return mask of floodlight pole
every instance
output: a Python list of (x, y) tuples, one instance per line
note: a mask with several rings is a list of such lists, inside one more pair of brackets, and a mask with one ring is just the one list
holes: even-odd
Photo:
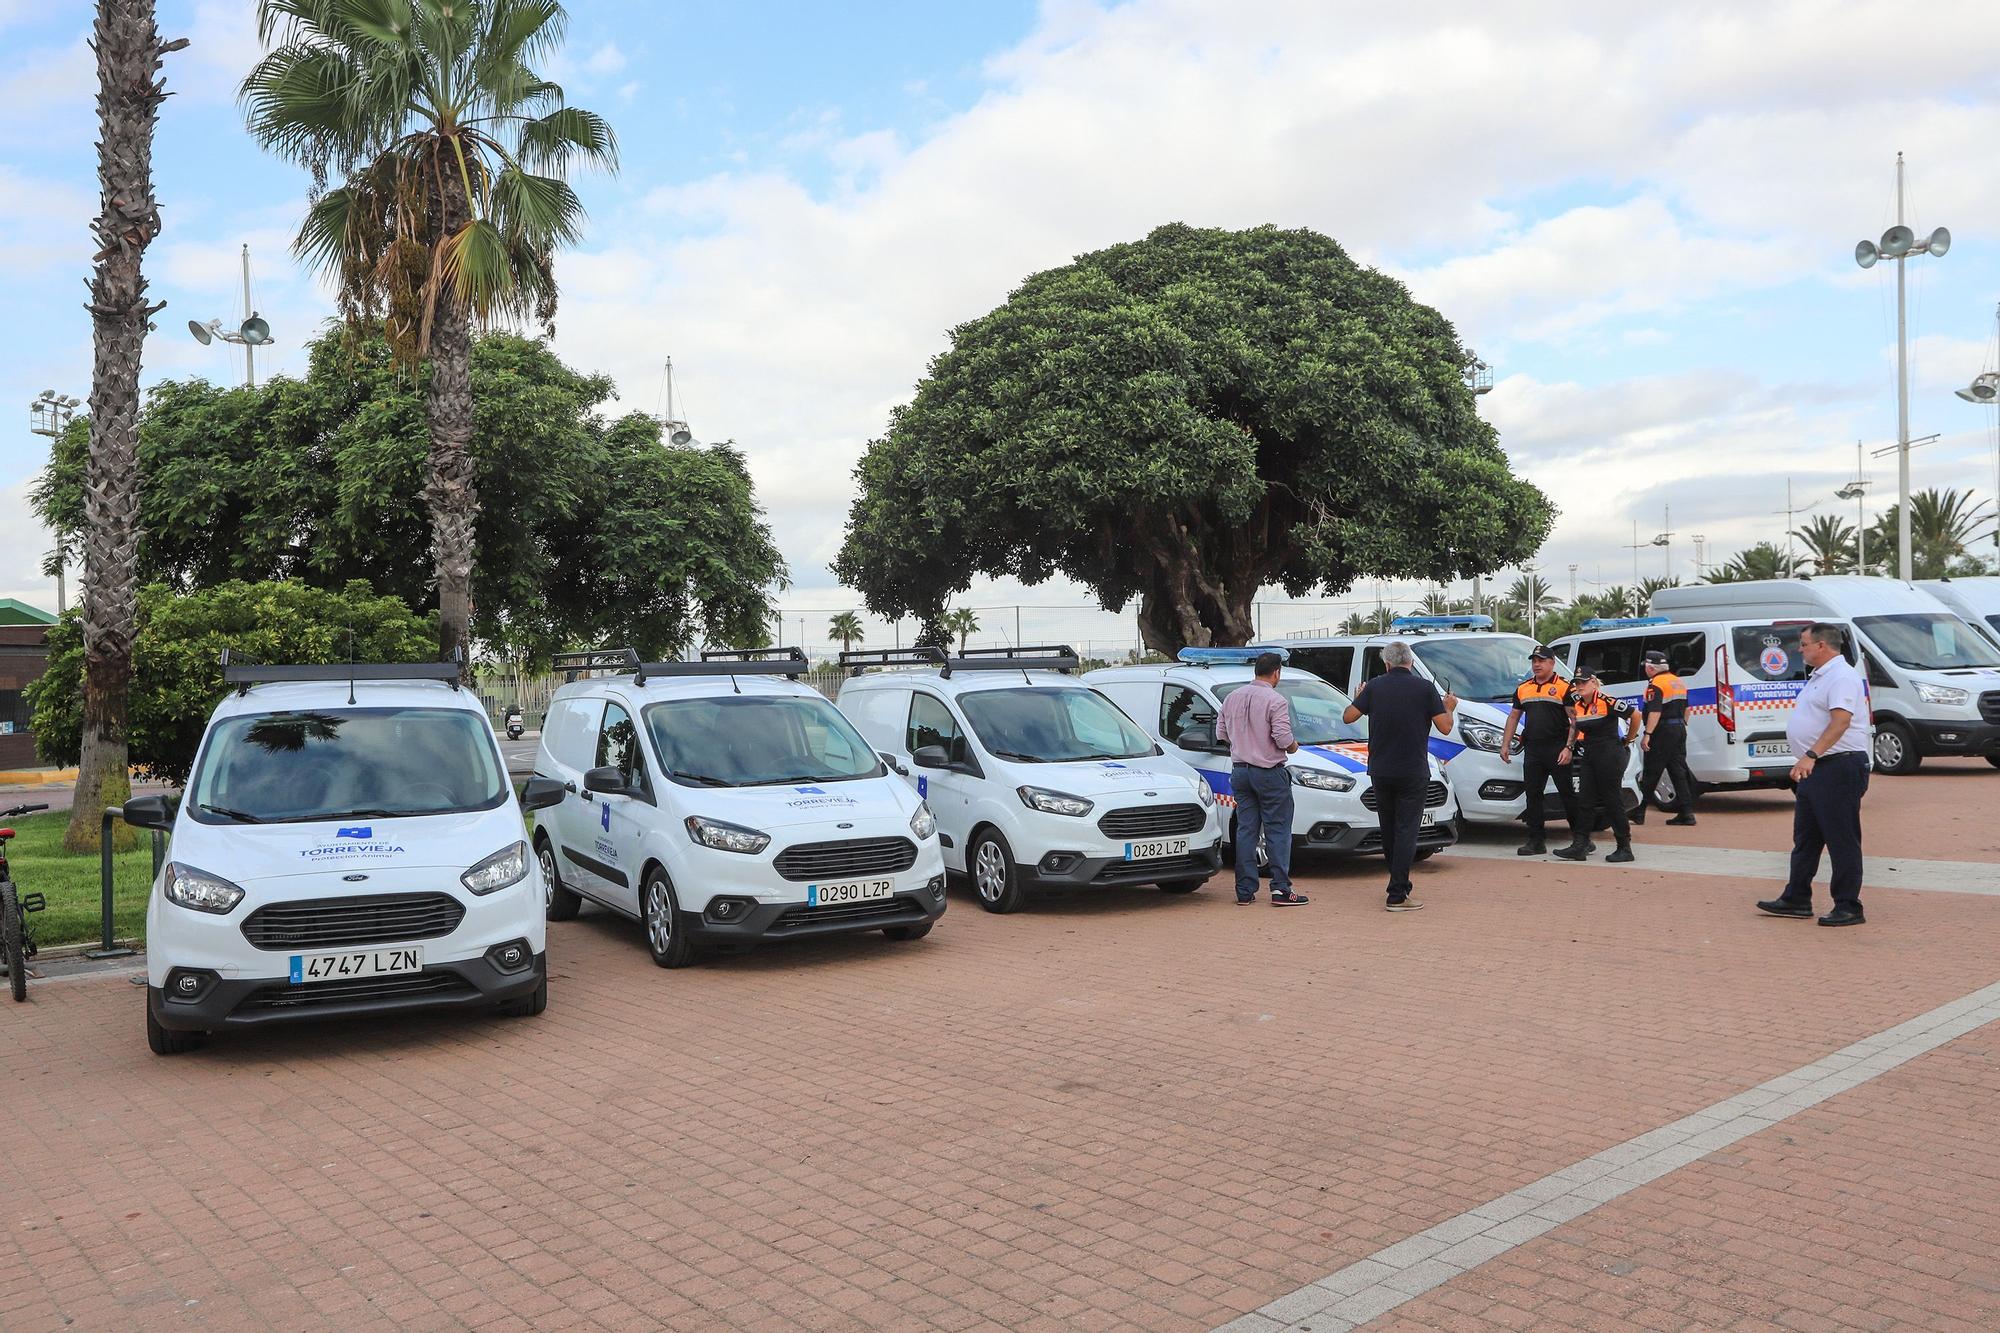
[[(1897, 273), (1897, 380), (1898, 402), (1898, 556), (1899, 578), (1908, 582), (1913, 576), (1910, 503), (1910, 450), (1909, 441), (1906, 288), (1907, 253), (1896, 257)], [(1904, 158), (1899, 150), (1896, 165), (1896, 225), (1904, 226)]]
[[(250, 277), (250, 258), (247, 243), (242, 245), (241, 256), (243, 305), (243, 318), (246, 324), (252, 316)], [(254, 355), (254, 346), (246, 339), (244, 344), (246, 387), (255, 388)]]

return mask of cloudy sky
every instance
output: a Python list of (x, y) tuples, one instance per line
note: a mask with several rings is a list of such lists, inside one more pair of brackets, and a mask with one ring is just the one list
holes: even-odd
[[(1915, 483), (1994, 489), (1993, 415), (1949, 393), (1994, 361), (1994, 310), (2000, 298), (2000, 135), (1985, 2), (1935, 0), (1912, 22), (1838, 0), (1656, 6), (1439, 0), (1381, 7), (1313, 0), (780, 3), (571, 0), (570, 41), (555, 76), (620, 131), (624, 171), (580, 182), (593, 219), (585, 246), (563, 259), (558, 351), (577, 365), (613, 373), (626, 406), (654, 411), (667, 355), (698, 436), (742, 443), (796, 579), (784, 602), (822, 640), (824, 610), (855, 603), (830, 577), (855, 459), (958, 322), (989, 310), (1025, 275), (1172, 220), (1207, 226), (1296, 225), (1324, 231), (1446, 313), (1499, 377), (1484, 404), (1518, 470), (1555, 495), (1563, 516), (1538, 565), (1560, 593), (1631, 578), (1633, 522), (1650, 539), (1671, 505), (1674, 573), (1691, 575), (1696, 532), (1719, 554), (1782, 532), (1787, 477), (1802, 508), (1853, 476), (1856, 443), (1894, 440), (1893, 275), (1854, 267), (1852, 247), (1894, 221), (1893, 157), (1909, 153), (1911, 222), (1953, 229), (1952, 253), (1911, 263), (1913, 434), (1943, 437), (1915, 454)], [(24, 490), (44, 458), (24, 406), (44, 386), (84, 395), (91, 352), (82, 301), (95, 192), (87, 6), (0, 1), (0, 311), (0, 389), (16, 424), (0, 434), (0, 593), (53, 604)], [(193, 342), (184, 322), (236, 311), (238, 246), (252, 246), (256, 303), (282, 340), (259, 371), (291, 371), (330, 303), (287, 254), (306, 194), (303, 174), (259, 154), (243, 133), (232, 90), (258, 53), (249, 0), (161, 0), (163, 32), (194, 44), (171, 58), (155, 169), (166, 229), (148, 260), (156, 297), (169, 301), (147, 346), (145, 378), (240, 375), (240, 357)], [(1025, 635), (1116, 640), (1130, 618), (1030, 610)], [(1076, 588), (977, 587), (974, 604), (1067, 607), (1088, 601)], [(1340, 608), (1271, 606), (1266, 632), (1306, 626)], [(1666, 551), (1647, 549), (1641, 572), (1663, 573)], [(1892, 490), (1893, 459), (1867, 465)]]

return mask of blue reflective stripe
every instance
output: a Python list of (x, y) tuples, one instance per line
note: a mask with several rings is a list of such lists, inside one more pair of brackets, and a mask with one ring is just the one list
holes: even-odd
[(1206, 780), (1213, 791), (1219, 794), (1230, 794), (1232, 790), (1228, 773), (1224, 771), (1197, 769), (1198, 773)]
[(1306, 752), (1328, 761), (1348, 772), (1364, 772), (1367, 765), (1364, 761), (1324, 747), (1315, 745), (1300, 747)]
[(1427, 741), (1427, 747), (1431, 755), (1441, 762), (1447, 762), (1469, 748), (1462, 743), (1434, 735)]

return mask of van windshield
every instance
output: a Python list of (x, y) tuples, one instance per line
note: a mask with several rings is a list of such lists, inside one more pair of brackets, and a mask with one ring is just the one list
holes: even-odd
[[(1462, 698), (1510, 706), (1518, 683), (1530, 672), (1529, 654), (1534, 642), (1521, 635), (1496, 635), (1473, 638), (1441, 636), (1411, 640), (1411, 648), (1436, 683), (1443, 689)], [(1571, 672), (1560, 660), (1554, 665), (1558, 675), (1566, 679)]]
[[(1367, 740), (1365, 717), (1353, 724), (1342, 722), (1342, 715), (1351, 702), (1344, 693), (1317, 679), (1281, 675), (1276, 688), (1290, 706), (1295, 741), (1307, 745)], [(1250, 682), (1245, 681), (1216, 686), (1215, 691), (1218, 702)]]
[(460, 709), (363, 708), (229, 716), (214, 725), (188, 789), (191, 817), (202, 823), (287, 823), (351, 818), (432, 815), (498, 808), (511, 794), (489, 730), (480, 716)]
[(1856, 617), (1855, 625), (1899, 667), (1915, 670), (1939, 670), (1963, 668), (2000, 667), (2000, 653), (1957, 617), (1947, 614), (1917, 612), (1892, 615)]
[(646, 707), (643, 715), (662, 764), (671, 780), (683, 786), (740, 787), (802, 782), (838, 782), (877, 776), (883, 772), (878, 756), (833, 705), (820, 697), (743, 695), (663, 701)]
[(1115, 706), (1092, 689), (1077, 686), (1019, 687), (966, 692), (958, 700), (971, 729), (989, 752), (1000, 758), (1028, 762), (1064, 762), (1099, 759), (1127, 759), (1153, 755), (1156, 747)]

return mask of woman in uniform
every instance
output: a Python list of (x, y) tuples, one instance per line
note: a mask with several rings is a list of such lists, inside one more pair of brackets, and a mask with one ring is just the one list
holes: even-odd
[(1575, 826), (1572, 845), (1554, 851), (1556, 857), (1573, 860), (1586, 859), (1595, 848), (1588, 835), (1607, 816), (1616, 839), (1616, 849), (1605, 859), (1609, 862), (1633, 862), (1628, 821), (1622, 798), (1622, 779), (1627, 763), (1627, 747), (1636, 737), (1640, 728), (1639, 716), (1629, 704), (1602, 693), (1596, 675), (1582, 671), (1574, 677), (1569, 698), (1575, 739), (1574, 763), (1579, 782), (1580, 822)]

